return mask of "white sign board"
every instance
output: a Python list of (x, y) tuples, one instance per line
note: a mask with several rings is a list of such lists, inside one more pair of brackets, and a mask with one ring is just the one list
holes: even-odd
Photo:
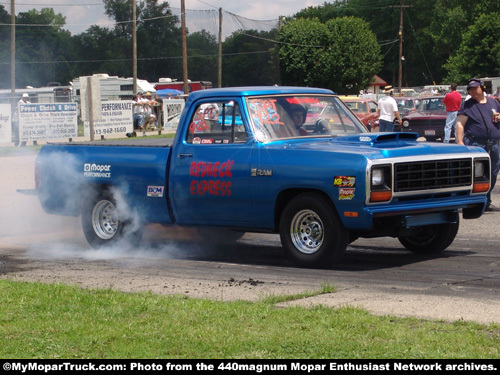
[(67, 138), (72, 138), (77, 136), (77, 103), (48, 103), (46, 104), (19, 104), (19, 135), (21, 141), (41, 140)]
[(185, 101), (182, 99), (164, 99), (163, 102), (164, 124), (166, 129), (176, 129), (178, 124), (179, 119), (185, 105)]
[[(95, 108), (94, 111), (100, 110), (102, 119), (94, 122), (94, 135), (100, 136), (100, 135), (123, 134), (133, 132), (132, 107), (132, 101), (107, 101), (101, 103), (100, 108)], [(89, 121), (84, 122), (84, 134), (86, 137), (90, 136), (90, 130)]]
[(11, 136), (12, 136), (11, 125), (11, 104), (0, 104), (0, 143), (6, 143), (12, 141)]

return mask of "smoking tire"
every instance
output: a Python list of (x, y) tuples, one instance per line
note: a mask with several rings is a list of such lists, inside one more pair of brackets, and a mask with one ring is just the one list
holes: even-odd
[(84, 234), (88, 242), (92, 247), (97, 249), (106, 246), (115, 244), (120, 241), (120, 246), (135, 246), (140, 242), (142, 235), (142, 225), (137, 229), (132, 229), (132, 222), (130, 218), (120, 216), (116, 201), (112, 194), (108, 191), (103, 191), (96, 194), (83, 204), (82, 215), (81, 221)]
[(295, 197), (287, 204), (282, 213), (280, 223), (280, 231), (281, 243), (290, 259), (299, 266), (316, 268), (332, 266), (335, 261), (341, 258), (346, 249), (349, 236), (348, 230), (343, 226), (332, 203), (320, 194), (312, 193), (305, 193)]
[(452, 244), (457, 234), (459, 227), (458, 217), (456, 223), (447, 223), (436, 225), (423, 226), (414, 229), (410, 235), (402, 236), (398, 237), (398, 239), (405, 248), (413, 252), (420, 254), (435, 254), (443, 251)]

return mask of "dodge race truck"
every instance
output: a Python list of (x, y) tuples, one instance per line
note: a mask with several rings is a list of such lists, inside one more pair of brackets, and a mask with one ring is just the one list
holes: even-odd
[(459, 227), (459, 214), (465, 219), (479, 218), (483, 213), (490, 184), (490, 156), (480, 148), (459, 145), (418, 142), (416, 133), (370, 133), (332, 91), (322, 89), (295, 87), (247, 87), (203, 90), (190, 94), (180, 118), (175, 138), (154, 138), (144, 137), (94, 142), (47, 143), (40, 151), (36, 164), (36, 190), (43, 209), (51, 214), (81, 216), (83, 231), (90, 245), (95, 248), (118, 242), (134, 246), (140, 241), (143, 228), (149, 223), (160, 223), (166, 226), (198, 226), (203, 233), (223, 233), (234, 240), (246, 232), (279, 233), (282, 245), (288, 255), (299, 266), (313, 267), (332, 264), (342, 256), (349, 243), (360, 237), (370, 238), (385, 236), (396, 237), (405, 248), (417, 253), (435, 253), (443, 251), (453, 242)]

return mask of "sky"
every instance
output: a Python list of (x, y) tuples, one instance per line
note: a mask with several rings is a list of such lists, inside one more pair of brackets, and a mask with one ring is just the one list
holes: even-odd
[[(310, 6), (315, 6), (324, 4), (326, 0), (252, 0), (248, 2), (244, 1), (226, 0), (185, 0), (185, 4), (186, 10), (212, 10), (222, 8), (224, 12), (228, 12), (253, 20), (267, 20), (278, 19), (279, 16), (290, 16), (299, 11)], [(104, 7), (101, 0), (15, 0), (15, 6), (16, 14), (32, 9), (39, 9), (48, 7), (54, 9), (56, 13), (60, 13), (66, 17), (66, 25), (65, 29), (69, 30), (73, 35), (86, 31), (91, 25), (98, 25), (102, 27), (113, 26), (113, 21), (107, 18), (104, 12)], [(0, 0), (0, 4), (4, 6), (8, 13), (10, 14), (11, 0)], [(181, 0), (170, 0), (168, 2), (172, 8), (181, 8)]]

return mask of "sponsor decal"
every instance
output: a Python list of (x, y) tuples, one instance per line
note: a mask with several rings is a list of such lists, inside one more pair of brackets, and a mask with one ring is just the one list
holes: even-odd
[(353, 176), (335, 176), (334, 179), (334, 186), (339, 187), (355, 187), (356, 182), (356, 178)]
[(195, 137), (193, 140), (193, 144), (201, 144), (201, 138), (199, 137)]
[(201, 142), (201, 144), (213, 144), (214, 142), (214, 140), (212, 139), (202, 139)]
[(162, 186), (148, 186), (147, 189), (147, 196), (150, 197), (163, 197), (164, 195), (164, 187)]
[(252, 177), (263, 176), (272, 176), (273, 174), (273, 170), (263, 170), (255, 168), (252, 168), (251, 171), (251, 175)]
[(207, 194), (217, 196), (230, 196), (232, 192), (231, 189), (232, 168), (234, 164), (234, 160), (228, 160), (224, 162), (192, 162), (190, 165), (189, 175), (198, 178), (192, 180), (190, 184), (190, 194), (203, 196)]
[(359, 141), (362, 142), (370, 142), (371, 140), (371, 138), (369, 137), (363, 136), (365, 137), (359, 137)]
[(111, 165), (99, 164), (95, 164), (85, 163), (84, 166), (84, 177), (99, 178), (110, 178), (111, 176)]
[(340, 188), (339, 191), (339, 200), (351, 200), (354, 198), (355, 194), (355, 188)]

